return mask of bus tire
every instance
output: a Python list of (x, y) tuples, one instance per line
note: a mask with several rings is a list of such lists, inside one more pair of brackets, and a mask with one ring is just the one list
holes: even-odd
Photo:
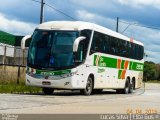
[(123, 93), (123, 89), (116, 89), (116, 91), (118, 94), (122, 94)]
[(134, 87), (134, 85), (133, 80), (129, 85), (129, 93), (133, 93)]
[(122, 94), (128, 94), (130, 90), (130, 83), (128, 77), (126, 80), (125, 86), (122, 92), (124, 93)]
[(133, 86), (133, 90), (135, 90), (135, 79), (133, 79), (132, 82)]
[(87, 82), (86, 87), (87, 88), (83, 89), (80, 90), (81, 94), (88, 96), (91, 95), (91, 94), (93, 90), (93, 81), (91, 77), (89, 75)]
[(49, 95), (53, 94), (54, 89), (50, 88), (42, 88), (44, 94)]

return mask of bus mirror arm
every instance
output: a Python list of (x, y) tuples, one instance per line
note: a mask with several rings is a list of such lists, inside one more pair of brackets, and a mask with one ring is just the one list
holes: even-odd
[(74, 41), (73, 48), (73, 52), (77, 52), (80, 41), (84, 40), (85, 39), (87, 38), (83, 36), (81, 36), (75, 39), (77, 40)]
[(28, 35), (24, 37), (23, 37), (21, 41), (21, 49), (25, 49), (25, 45), (26, 41), (27, 40), (32, 37), (30, 36), (32, 35)]

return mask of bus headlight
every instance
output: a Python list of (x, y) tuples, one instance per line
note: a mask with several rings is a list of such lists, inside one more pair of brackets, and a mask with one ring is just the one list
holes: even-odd
[(70, 77), (76, 74), (78, 71), (74, 71), (76, 72), (73, 72), (61, 75), (61, 77), (66, 78), (66, 77)]

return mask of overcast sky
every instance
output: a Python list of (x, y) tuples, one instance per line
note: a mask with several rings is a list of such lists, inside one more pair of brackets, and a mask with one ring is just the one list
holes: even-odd
[[(43, 0), (48, 4), (62, 11), (71, 16), (77, 20), (92, 22), (103, 26), (111, 29), (115, 31), (116, 27), (116, 17), (120, 18), (119, 28), (119, 32), (123, 32), (124, 35), (126, 35), (144, 43), (145, 47), (145, 51), (149, 57), (144, 58), (149, 61), (153, 61), (160, 64), (160, 30), (146, 28), (144, 27), (135, 26), (135, 24), (139, 24), (145, 26), (151, 26), (155, 27), (160, 28), (160, 0)], [(40, 4), (31, 0), (3, 0), (0, 4), (0, 30), (8, 32), (13, 34), (22, 35), (32, 34), (33, 30), (39, 23), (40, 8)], [(44, 21), (61, 20), (71, 20), (70, 18), (63, 15), (49, 7), (45, 5), (44, 12)], [(122, 31), (129, 25), (121, 21), (125, 21), (131, 24), (125, 32)], [(41, 0), (36, 0), (39, 1)]]

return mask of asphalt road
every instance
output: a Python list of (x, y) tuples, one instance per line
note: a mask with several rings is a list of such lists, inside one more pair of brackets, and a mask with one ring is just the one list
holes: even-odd
[(160, 113), (160, 84), (146, 84), (145, 90), (145, 92), (143, 88), (135, 91), (133, 94), (126, 95), (122, 94), (117, 94), (115, 91), (111, 90), (106, 90), (101, 94), (97, 94), (89, 96), (85, 96), (81, 95), (78, 91), (73, 92), (67, 91), (56, 91), (56, 93), (50, 96), (41, 94), (42, 93), (36, 94), (0, 94), (0, 113), (21, 114), (31, 114), (29, 113), (36, 114), (77, 114), (75, 113), (82, 114), (92, 114), (96, 113), (100, 114), (113, 113), (126, 113), (131, 112), (135, 113), (139, 112), (144, 113), (150, 112), (155, 113)]

